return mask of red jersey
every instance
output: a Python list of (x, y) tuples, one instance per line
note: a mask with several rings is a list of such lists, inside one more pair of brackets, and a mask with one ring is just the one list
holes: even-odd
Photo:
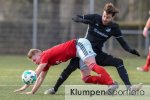
[(43, 70), (43, 71), (47, 71), (51, 65), (56, 65), (62, 62), (65, 62), (70, 59), (76, 57), (76, 39), (74, 39), (69, 41), (68, 41), (64, 43), (57, 45), (47, 50), (43, 51), (41, 55), (41, 59), (40, 63), (47, 63), (47, 65)]

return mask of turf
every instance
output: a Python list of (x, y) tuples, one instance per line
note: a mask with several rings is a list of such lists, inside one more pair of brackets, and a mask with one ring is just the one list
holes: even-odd
[[(25, 95), (12, 92), (16, 89), (22, 86), (23, 84), (23, 82), (21, 80), (21, 75), (24, 70), (28, 70), (29, 69), (33, 70), (37, 67), (35, 65), (24, 56), (0, 56), (0, 100), (65, 100), (65, 98), (64, 85), (82, 85), (86, 84), (81, 81), (80, 74), (79, 70), (75, 71), (69, 78), (60, 88), (56, 95), (44, 95), (43, 92), (47, 89), (53, 86), (55, 83), (60, 74), (66, 66), (67, 66), (68, 62), (60, 64), (60, 65), (52, 67), (49, 71), (47, 76), (43, 83), (41, 88), (40, 88), (36, 94), (32, 95)], [(130, 80), (133, 84), (137, 84), (140, 82), (141, 82), (147, 85), (150, 84), (150, 72), (146, 73), (144, 72), (140, 72), (136, 71), (136, 67), (138, 66), (142, 66), (145, 62), (145, 58), (131, 57), (122, 57), (124, 61), (124, 63), (127, 69), (130, 79)], [(107, 71), (111, 74), (112, 78), (118, 82), (119, 84), (123, 84), (115, 68), (113, 67), (106, 67)], [(30, 91), (32, 89), (30, 88), (26, 91)], [(98, 100), (106, 100), (101, 97), (102, 98)], [(148, 98), (144, 99), (147, 100), (147, 99)]]

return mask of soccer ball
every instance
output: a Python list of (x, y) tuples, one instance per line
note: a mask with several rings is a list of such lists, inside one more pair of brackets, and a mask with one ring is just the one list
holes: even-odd
[(22, 75), (22, 79), (23, 83), (27, 84), (28, 85), (32, 84), (36, 81), (37, 77), (35, 71), (29, 70), (25, 70), (27, 71), (24, 71)]

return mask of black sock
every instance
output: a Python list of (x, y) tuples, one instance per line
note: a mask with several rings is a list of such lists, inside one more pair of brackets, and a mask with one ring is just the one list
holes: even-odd
[(70, 63), (69, 64), (66, 69), (64, 69), (56, 83), (54, 87), (55, 93), (58, 89), (63, 83), (70, 75), (70, 74), (78, 68), (79, 68), (79, 58), (76, 57), (76, 58), (71, 59)]
[(54, 87), (54, 89), (55, 93), (58, 89), (69, 76), (71, 73), (69, 74), (70, 73), (66, 74), (65, 71), (63, 71), (56, 83)]
[(121, 65), (117, 67), (118, 72), (120, 76), (124, 83), (127, 87), (128, 89), (128, 86), (132, 85), (131, 84), (129, 80), (128, 74), (124, 66), (125, 65)]

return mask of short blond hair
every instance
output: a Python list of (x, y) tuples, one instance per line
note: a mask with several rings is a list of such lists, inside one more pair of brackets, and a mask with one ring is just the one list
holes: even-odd
[(33, 56), (37, 53), (42, 52), (41, 50), (37, 49), (30, 49), (27, 55), (27, 56), (30, 60), (32, 57)]

